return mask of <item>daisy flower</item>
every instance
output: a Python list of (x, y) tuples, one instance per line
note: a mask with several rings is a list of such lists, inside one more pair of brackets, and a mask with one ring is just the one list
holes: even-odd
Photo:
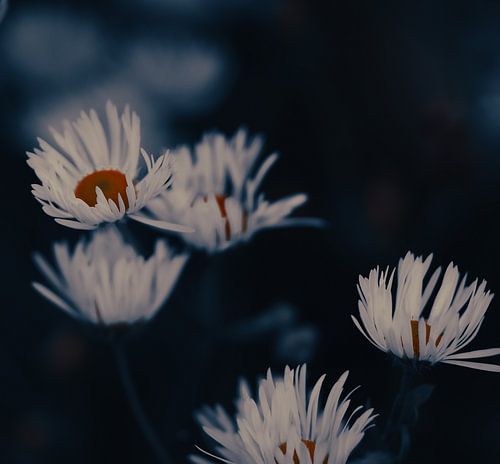
[[(28, 152), (28, 164), (35, 172), (42, 184), (32, 184), (32, 193), (41, 204), (44, 212), (55, 219), (59, 224), (76, 229), (91, 230), (97, 228), (101, 223), (118, 221), (127, 216), (140, 222), (142, 217), (138, 212), (150, 200), (168, 188), (172, 178), (168, 154), (161, 155), (156, 160), (141, 149), (140, 120), (136, 113), (126, 107), (120, 118), (115, 106), (109, 101), (106, 106), (107, 128), (104, 128), (96, 112), (92, 110), (88, 113), (82, 112), (78, 120), (72, 123), (65, 120), (63, 134), (51, 129), (57, 148), (38, 138), (40, 148), (35, 148), (33, 153)], [(170, 223), (157, 221), (154, 226), (180, 232), (189, 232), (189, 228)], [(140, 175), (141, 161), (141, 153), (145, 170), (144, 175)]]
[(319, 225), (320, 221), (308, 218), (287, 218), (292, 211), (306, 202), (307, 194), (296, 194), (272, 203), (267, 201), (259, 189), (263, 179), (277, 159), (277, 155), (273, 154), (258, 163), (263, 143), (262, 137), (249, 138), (245, 130), (239, 130), (231, 140), (218, 133), (206, 134), (193, 151), (184, 146), (172, 153), (175, 175), (172, 189), (166, 194), (162, 194), (148, 203), (147, 207), (153, 219), (185, 224), (192, 227), (196, 232), (182, 237), (189, 245), (212, 252), (220, 251), (250, 238), (258, 231), (268, 228), (301, 225)]
[(56, 270), (39, 254), (35, 254), (34, 258), (36, 265), (50, 284), (50, 288), (37, 282), (33, 283), (34, 288), (51, 302), (74, 317), (97, 324), (110, 325), (148, 320), (153, 317), (169, 296), (180, 274), (187, 259), (186, 255), (173, 256), (163, 240), (157, 241), (154, 253), (147, 259), (137, 253), (132, 246), (126, 244), (114, 226), (95, 231), (90, 241), (81, 238), (71, 254), (67, 243), (55, 243), (54, 250)]
[(435, 296), (431, 298), (441, 273), (441, 268), (436, 269), (424, 287), (424, 279), (432, 259), (432, 254), (424, 260), (409, 253), (400, 260), (397, 270), (397, 288), (395, 294), (395, 302), (393, 306), (393, 278), (396, 270), (380, 271), (378, 267), (371, 271), (368, 278), (360, 276), (358, 288), (360, 299), (358, 303), (360, 320), (352, 316), (353, 321), (362, 334), (375, 346), (385, 352), (390, 352), (401, 358), (416, 361), (424, 361), (434, 364), (440, 362), (489, 371), (500, 372), (500, 366), (491, 364), (470, 361), (470, 359), (482, 358), (500, 354), (500, 348), (495, 348), (464, 352), (458, 352), (470, 343), (478, 333), (493, 295), (486, 288), (486, 280), (479, 284), (477, 280), (466, 286), (466, 275), (460, 280), (458, 268), (450, 263), (445, 272)]
[[(274, 380), (269, 369), (266, 378), (259, 382), (257, 398), (253, 399), (246, 383), (242, 383), (236, 405), (236, 416), (233, 420), (220, 405), (213, 409), (207, 407), (198, 416), (198, 420), (206, 433), (219, 444), (215, 450), (219, 456), (204, 452), (208, 456), (226, 463), (245, 464), (345, 464), (352, 450), (358, 445), (374, 418), (372, 408), (360, 413), (363, 407), (359, 406), (347, 417), (347, 412), (350, 405), (349, 395), (341, 399), (348, 372), (344, 373), (333, 386), (328, 395), (324, 409), (319, 406), (319, 395), (325, 376), (320, 377), (310, 394), (306, 394), (306, 365), (293, 370), (287, 367), (283, 378)], [(197, 464), (208, 463), (205, 457), (191, 455), (191, 461)]]

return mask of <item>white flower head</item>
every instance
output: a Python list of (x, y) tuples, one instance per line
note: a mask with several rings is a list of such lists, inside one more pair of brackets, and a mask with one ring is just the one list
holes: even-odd
[[(118, 221), (127, 216), (140, 222), (142, 217), (139, 213), (148, 201), (167, 189), (171, 183), (172, 176), (169, 155), (165, 154), (155, 159), (141, 149), (140, 118), (126, 106), (121, 118), (112, 102), (106, 104), (107, 126), (105, 130), (95, 110), (91, 110), (88, 114), (82, 111), (79, 119), (72, 123), (65, 121), (63, 133), (50, 129), (59, 148), (54, 147), (42, 139), (38, 139), (40, 147), (29, 153), (27, 163), (35, 172), (42, 184), (32, 184), (32, 193), (41, 204), (45, 213), (54, 218), (58, 223), (71, 228), (89, 230), (97, 228), (101, 223)], [(155, 226), (179, 232), (187, 232), (192, 229), (159, 221)], [(144, 175), (140, 176), (141, 154), (145, 170)]]
[(360, 299), (358, 303), (360, 321), (352, 316), (355, 325), (372, 344), (384, 352), (389, 352), (401, 358), (416, 361), (424, 361), (434, 364), (440, 362), (489, 371), (500, 372), (500, 366), (491, 364), (468, 361), (472, 359), (488, 357), (500, 354), (500, 348), (496, 348), (465, 352), (458, 352), (474, 339), (480, 328), (493, 295), (486, 288), (486, 280), (479, 284), (477, 280), (466, 286), (466, 275), (461, 280), (457, 267), (451, 262), (445, 271), (441, 284), (434, 297), (431, 298), (441, 273), (441, 268), (436, 269), (424, 287), (424, 279), (433, 258), (430, 254), (425, 260), (408, 252), (404, 258), (400, 259), (397, 271), (397, 288), (394, 296), (392, 288), (396, 268), (389, 274), (389, 268), (382, 272), (378, 268), (371, 270), (368, 278), (360, 276), (358, 288)]
[(298, 194), (270, 203), (259, 190), (261, 183), (277, 158), (277, 154), (272, 154), (259, 164), (258, 159), (264, 142), (261, 137), (249, 138), (245, 130), (241, 129), (230, 139), (219, 133), (206, 134), (194, 150), (184, 147), (177, 150), (172, 155), (175, 174), (172, 189), (149, 202), (147, 206), (153, 218), (159, 220), (185, 224), (192, 227), (196, 232), (182, 237), (189, 245), (212, 252), (220, 251), (250, 238), (261, 229), (299, 225), (318, 225), (320, 221), (307, 218), (287, 218), (292, 211), (306, 202), (308, 195)]
[(39, 254), (35, 254), (34, 260), (48, 282), (51, 288), (37, 282), (33, 283), (34, 288), (50, 301), (74, 317), (98, 324), (109, 325), (146, 321), (153, 317), (169, 296), (180, 274), (187, 259), (186, 255), (174, 256), (163, 240), (157, 240), (153, 255), (146, 259), (135, 251), (133, 247), (125, 243), (121, 235), (113, 225), (95, 232), (90, 241), (80, 240), (71, 254), (67, 243), (55, 243), (54, 250), (56, 270)]
[[(227, 463), (244, 464), (345, 464), (350, 454), (363, 438), (365, 432), (375, 417), (371, 408), (361, 413), (362, 406), (356, 408), (351, 414), (347, 415), (351, 400), (349, 394), (342, 399), (342, 392), (349, 372), (344, 373), (333, 386), (328, 395), (324, 408), (320, 407), (319, 397), (325, 375), (321, 376), (310, 393), (306, 393), (306, 364), (294, 370), (286, 367), (283, 378), (274, 380), (269, 369), (266, 378), (259, 382), (257, 398), (252, 398), (248, 386), (243, 382), (240, 388), (240, 395), (236, 403), (236, 415), (233, 421), (221, 406), (212, 409), (207, 407), (198, 416), (198, 420), (206, 433), (218, 443), (215, 452), (218, 456), (207, 453), (204, 454)], [(205, 458), (200, 456), (191, 456), (192, 462), (199, 464), (210, 462)]]

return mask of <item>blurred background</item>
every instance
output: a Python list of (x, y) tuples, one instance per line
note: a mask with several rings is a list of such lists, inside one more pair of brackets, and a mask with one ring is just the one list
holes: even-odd
[[(309, 363), (310, 381), (326, 371), (331, 384), (345, 369), (351, 370), (350, 386), (363, 385), (355, 399), (370, 402), (384, 418), (398, 387), (391, 361), (360, 336), (349, 318), (357, 309), (356, 281), (376, 265), (393, 266), (408, 249), (420, 254), (435, 253), (434, 265), (455, 261), (462, 271), (487, 280), (492, 291), (500, 294), (500, 220), (500, 3), (486, 1), (350, 2), (303, 0), (130, 0), (86, 1), (14, 0), (0, 25), (0, 125), (2, 225), (0, 340), (0, 462), (9, 464), (155, 463), (129, 411), (108, 347), (94, 330), (75, 322), (35, 294), (29, 284), (37, 275), (30, 259), (34, 249), (49, 254), (53, 240), (76, 241), (81, 233), (59, 226), (43, 213), (29, 191), (35, 176), (25, 163), (25, 151), (34, 148), (37, 136), (47, 137), (50, 124), (58, 129), (63, 118), (75, 118), (81, 109), (102, 109), (107, 99), (130, 105), (141, 115), (144, 147), (154, 153), (181, 143), (195, 143), (206, 130), (219, 129), (231, 136), (242, 124), (252, 133), (266, 134), (266, 152), (279, 151), (281, 158), (264, 185), (270, 199), (300, 191), (309, 192), (311, 201), (298, 214), (327, 218), (329, 228), (274, 231), (260, 234), (248, 244), (216, 257), (194, 254), (169, 302), (152, 323), (128, 337), (127, 352), (144, 406), (176, 461), (184, 463), (196, 444), (207, 446), (192, 416), (198, 407), (219, 402), (231, 409), (240, 375), (252, 383), (271, 366), (277, 373), (287, 364)], [(500, 463), (500, 375), (444, 365), (424, 373), (425, 381), (436, 386), (432, 399), (420, 410), (419, 424), (407, 463)], [(494, 298), (485, 323), (471, 350), (500, 345), (500, 307)], [(134, 224), (131, 230), (150, 248), (157, 233)]]

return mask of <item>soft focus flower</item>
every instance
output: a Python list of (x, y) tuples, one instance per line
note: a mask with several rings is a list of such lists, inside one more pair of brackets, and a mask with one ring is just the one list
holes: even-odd
[(141, 146), (148, 152), (148, 148), (169, 146), (170, 141), (175, 138), (171, 124), (172, 114), (159, 104), (157, 95), (149, 95), (137, 80), (132, 78), (130, 71), (125, 62), (124, 66), (115, 66), (113, 72), (95, 77), (76, 87), (71, 86), (52, 92), (45, 91), (30, 98), (29, 104), (23, 114), (20, 124), (20, 143), (26, 144), (26, 140), (32, 140), (33, 133), (46, 140), (52, 136), (50, 128), (59, 126), (62, 120), (76, 120), (80, 115), (82, 108), (91, 108), (100, 107), (104, 101), (125, 101), (140, 116)]
[[(344, 373), (334, 385), (329, 394), (324, 408), (319, 407), (319, 396), (325, 374), (319, 379), (309, 395), (306, 392), (306, 365), (293, 370), (286, 368), (283, 379), (274, 380), (269, 369), (266, 379), (259, 382), (258, 397), (253, 399), (246, 384), (240, 386), (240, 396), (236, 402), (237, 412), (233, 421), (220, 405), (214, 409), (207, 408), (197, 417), (205, 432), (217, 442), (216, 452), (220, 457), (206, 453), (207, 455), (225, 462), (237, 464), (344, 464), (355, 447), (359, 444), (367, 428), (375, 417), (371, 408), (354, 418), (363, 407), (356, 408), (351, 415), (346, 416), (350, 403), (349, 395), (341, 400), (341, 396), (348, 372)], [(198, 456), (191, 456), (191, 461), (199, 464), (208, 462), (205, 458)]]
[(320, 221), (308, 218), (287, 218), (292, 211), (306, 202), (307, 194), (296, 194), (270, 204), (258, 190), (265, 176), (278, 157), (274, 154), (257, 164), (263, 142), (261, 137), (248, 138), (246, 131), (240, 129), (231, 140), (218, 133), (206, 134), (193, 151), (184, 146), (172, 153), (175, 175), (172, 189), (167, 193), (159, 196), (146, 205), (154, 219), (185, 224), (192, 227), (196, 232), (182, 237), (191, 245), (212, 252), (223, 250), (239, 242), (247, 240), (260, 230), (268, 228), (301, 225), (318, 225)]
[(233, 75), (230, 57), (223, 48), (214, 44), (192, 40), (173, 39), (165, 40), (137, 39), (127, 51), (124, 67), (129, 78), (137, 83), (156, 103), (159, 99), (165, 107), (165, 111), (171, 115), (181, 113), (193, 116), (194, 113), (201, 111), (205, 112), (220, 100), (230, 88)]
[(275, 304), (256, 315), (240, 321), (230, 328), (228, 335), (231, 341), (237, 343), (253, 343), (260, 342), (271, 343), (273, 358), (286, 364), (300, 364), (308, 362), (313, 358), (319, 342), (319, 330), (315, 325), (302, 322), (299, 316), (300, 312), (298, 308), (289, 303), (284, 301)]
[(0, 0), (0, 22), (2, 21), (7, 11), (8, 5), (8, 0)]
[(285, 328), (277, 334), (274, 346), (274, 355), (276, 359), (291, 363), (301, 363), (311, 361), (314, 357), (318, 345), (319, 337), (319, 330), (313, 325), (302, 324)]
[(51, 302), (74, 317), (98, 324), (109, 325), (147, 320), (154, 316), (171, 293), (187, 259), (186, 255), (174, 256), (163, 241), (158, 240), (153, 255), (147, 259), (137, 253), (132, 246), (126, 244), (114, 225), (102, 230), (96, 231), (89, 242), (81, 239), (71, 255), (67, 243), (55, 243), (54, 250), (57, 269), (53, 269), (41, 255), (35, 254), (35, 262), (50, 284), (51, 289), (37, 282), (33, 283), (35, 289)]
[(242, 18), (247, 21), (251, 19), (262, 21), (276, 13), (283, 2), (279, 0), (212, 0), (209, 2), (202, 0), (128, 0), (124, 2), (121, 0), (119, 4), (123, 9), (124, 3), (128, 3), (136, 12), (139, 8), (147, 14), (151, 14), (160, 15), (165, 14), (170, 17), (182, 20), (196, 21), (196, 25), (200, 22), (212, 22), (227, 21), (230, 17), (233, 21)]
[[(171, 171), (167, 153), (154, 160), (140, 146), (141, 138), (139, 117), (127, 107), (119, 119), (116, 107), (108, 101), (106, 108), (108, 125), (105, 131), (94, 109), (88, 114), (82, 112), (79, 119), (73, 123), (64, 121), (64, 130), (62, 134), (52, 130), (53, 136), (59, 148), (55, 148), (43, 140), (39, 139), (40, 149), (35, 148), (33, 153), (28, 153), (28, 164), (35, 172), (43, 185), (33, 184), (33, 194), (41, 204), (45, 213), (55, 218), (56, 222), (71, 228), (91, 230), (104, 222), (116, 222), (126, 215), (141, 222), (142, 217), (137, 213), (148, 201), (167, 189), (171, 182)], [(173, 224), (157, 221), (154, 226), (171, 230), (186, 232), (191, 229)], [(146, 170), (144, 176), (139, 176), (141, 152)]]
[[(102, 73), (104, 57), (109, 56), (107, 36), (103, 35), (90, 16), (83, 14), (72, 14), (66, 9), (48, 7), (38, 2), (33, 7), (18, 4), (3, 26), (5, 31), (2, 37), (2, 73), (10, 64), (18, 79), (27, 81), (23, 86), (23, 91), (37, 92), (37, 88), (41, 88), (46, 93), (55, 87), (59, 90), (69, 83), (82, 81), (82, 75), (87, 79), (97, 73)], [(0, 17), (4, 6), (8, 3), (0, 1)]]
[(397, 287), (394, 307), (393, 302), (392, 286), (395, 269), (389, 274), (389, 270), (380, 271), (378, 267), (371, 271), (368, 278), (360, 276), (358, 289), (360, 297), (358, 306), (361, 323), (352, 315), (355, 325), (370, 342), (384, 352), (390, 352), (399, 357), (417, 361), (426, 361), (432, 364), (440, 362), (489, 371), (500, 372), (500, 366), (467, 361), (471, 359), (487, 357), (500, 354), (500, 348), (496, 348), (457, 353), (475, 338), (483, 321), (487, 309), (494, 295), (486, 290), (486, 280), (479, 285), (477, 279), (466, 287), (466, 276), (459, 282), (459, 273), (457, 267), (450, 263), (444, 275), (440, 288), (427, 309), (426, 308), (441, 273), (441, 267), (433, 273), (424, 289), (423, 282), (433, 256), (429, 255), (425, 261), (409, 252), (404, 259), (400, 259), (397, 271)]

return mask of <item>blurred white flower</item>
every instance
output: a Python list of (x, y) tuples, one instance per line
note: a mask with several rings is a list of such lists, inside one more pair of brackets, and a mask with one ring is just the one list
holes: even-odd
[(284, 363), (299, 364), (310, 361), (314, 356), (319, 340), (319, 330), (313, 324), (305, 324), (300, 321), (298, 308), (287, 302), (280, 302), (249, 319), (245, 319), (230, 327), (228, 334), (230, 340), (237, 343), (260, 342), (271, 342), (274, 359)]
[(101, 64), (103, 46), (106, 42), (91, 20), (86, 20), (84, 16), (73, 15), (55, 9), (21, 8), (13, 12), (5, 24), (5, 34), (3, 38), (4, 56), (9, 64), (19, 71), (18, 75), (20, 79), (35, 80), (42, 80), (48, 83), (52, 82), (60, 87), (61, 82), (80, 79), (88, 75)]
[(181, 18), (189, 19), (199, 21), (217, 21), (226, 20), (229, 18), (242, 17), (247, 19), (251, 17), (261, 19), (265, 19), (275, 12), (279, 7), (283, 5), (283, 0), (212, 0), (208, 2), (205, 0), (127, 0), (136, 8), (140, 8), (149, 13), (164, 13), (169, 15), (173, 14)]
[(360, 276), (358, 290), (360, 297), (358, 305), (361, 322), (352, 316), (355, 325), (372, 344), (384, 352), (390, 352), (399, 357), (416, 361), (426, 361), (432, 364), (440, 362), (489, 371), (500, 372), (500, 366), (467, 360), (492, 356), (500, 354), (500, 348), (495, 348), (457, 353), (472, 341), (478, 333), (493, 295), (486, 288), (486, 280), (479, 285), (477, 279), (466, 287), (466, 275), (460, 282), (458, 268), (450, 263), (445, 273), (440, 287), (433, 301), (428, 316), (422, 315), (442, 271), (440, 267), (433, 273), (424, 289), (423, 282), (433, 256), (429, 255), (425, 261), (409, 252), (404, 258), (400, 259), (397, 271), (397, 287), (394, 307), (393, 302), (392, 286), (395, 269), (389, 274), (389, 268), (381, 272), (378, 267), (371, 271), (368, 278)]
[(313, 359), (315, 353), (318, 345), (319, 333), (318, 329), (312, 325), (298, 325), (285, 328), (277, 334), (275, 344), (275, 357), (282, 361), (290, 363), (301, 363), (308, 362)]
[(298, 194), (270, 203), (259, 190), (260, 184), (277, 158), (277, 154), (272, 154), (261, 163), (257, 163), (263, 143), (261, 136), (249, 140), (246, 131), (240, 129), (231, 140), (218, 133), (206, 134), (193, 151), (186, 147), (182, 147), (172, 153), (175, 175), (172, 189), (149, 202), (147, 207), (154, 220), (182, 223), (193, 228), (196, 232), (183, 236), (183, 239), (193, 246), (212, 252), (220, 251), (250, 238), (258, 231), (269, 228), (303, 225), (320, 225), (320, 221), (309, 218), (287, 218), (292, 211), (306, 202), (308, 195)]
[[(171, 182), (171, 172), (167, 153), (155, 159), (141, 149), (140, 120), (136, 113), (131, 112), (127, 106), (120, 118), (114, 105), (108, 102), (106, 109), (108, 126), (105, 130), (95, 111), (91, 110), (89, 114), (82, 112), (79, 119), (73, 123), (64, 121), (64, 130), (62, 134), (52, 130), (58, 149), (39, 138), (40, 149), (35, 148), (33, 153), (28, 153), (28, 164), (35, 172), (42, 184), (33, 184), (33, 194), (42, 205), (44, 212), (55, 219), (58, 223), (71, 228), (89, 230), (94, 229), (104, 222), (115, 222), (127, 216), (141, 222), (141, 216), (137, 213), (150, 200), (167, 189)], [(188, 228), (164, 222), (156, 221), (155, 226), (181, 232), (191, 231)], [(147, 172), (139, 178), (140, 160), (140, 152)]]
[(102, 103), (108, 100), (115, 102), (126, 102), (140, 115), (141, 125), (141, 139), (142, 147), (147, 151), (163, 146), (167, 146), (173, 138), (168, 122), (172, 118), (170, 114), (166, 116), (164, 111), (159, 111), (159, 106), (141, 87), (135, 80), (130, 78), (130, 72), (123, 70), (119, 70), (113, 73), (93, 79), (81, 86), (52, 93), (45, 92), (39, 98), (35, 98), (30, 101), (30, 106), (24, 114), (22, 126), (24, 144), (27, 139), (31, 141), (34, 133), (45, 139), (51, 136), (50, 127), (58, 127), (62, 120), (76, 120), (81, 112), (82, 108), (100, 107)]
[(164, 103), (170, 112), (182, 112), (191, 114), (195, 111), (204, 110), (218, 101), (228, 89), (232, 74), (230, 69), (228, 57), (221, 47), (198, 43), (172, 39), (167, 41), (157, 42), (149, 40), (137, 40), (128, 51), (125, 68), (129, 74), (129, 78), (137, 82), (143, 90), (152, 94), (157, 98), (161, 96)]
[[(319, 406), (320, 391), (326, 375), (321, 376), (309, 395), (306, 392), (306, 365), (293, 370), (286, 368), (283, 379), (274, 380), (269, 369), (266, 379), (260, 380), (257, 398), (252, 398), (246, 382), (241, 384), (239, 397), (236, 403), (237, 411), (234, 420), (219, 406), (213, 409), (206, 407), (198, 416), (198, 420), (206, 433), (218, 443), (215, 451), (218, 456), (205, 452), (206, 455), (226, 463), (243, 464), (321, 464), (345, 464), (350, 454), (362, 439), (366, 430), (374, 419), (373, 410), (369, 409), (356, 416), (364, 407), (357, 407), (350, 416), (346, 416), (350, 403), (349, 395), (341, 399), (348, 372), (344, 373), (334, 385), (329, 393), (324, 409)], [(191, 456), (191, 461), (197, 464), (204, 464), (210, 462), (205, 457)]]
[(8, 7), (8, 0), (0, 0), (0, 22), (2, 21), (6, 14)]
[(51, 302), (74, 317), (98, 324), (109, 325), (149, 320), (153, 317), (170, 295), (187, 259), (187, 254), (174, 256), (162, 239), (157, 241), (154, 253), (147, 259), (137, 253), (132, 246), (126, 244), (114, 225), (95, 232), (89, 242), (82, 238), (71, 254), (67, 243), (55, 243), (54, 250), (56, 265), (55, 269), (39, 254), (34, 255), (35, 262), (49, 283), (51, 288), (37, 282), (33, 283), (34, 288)]

